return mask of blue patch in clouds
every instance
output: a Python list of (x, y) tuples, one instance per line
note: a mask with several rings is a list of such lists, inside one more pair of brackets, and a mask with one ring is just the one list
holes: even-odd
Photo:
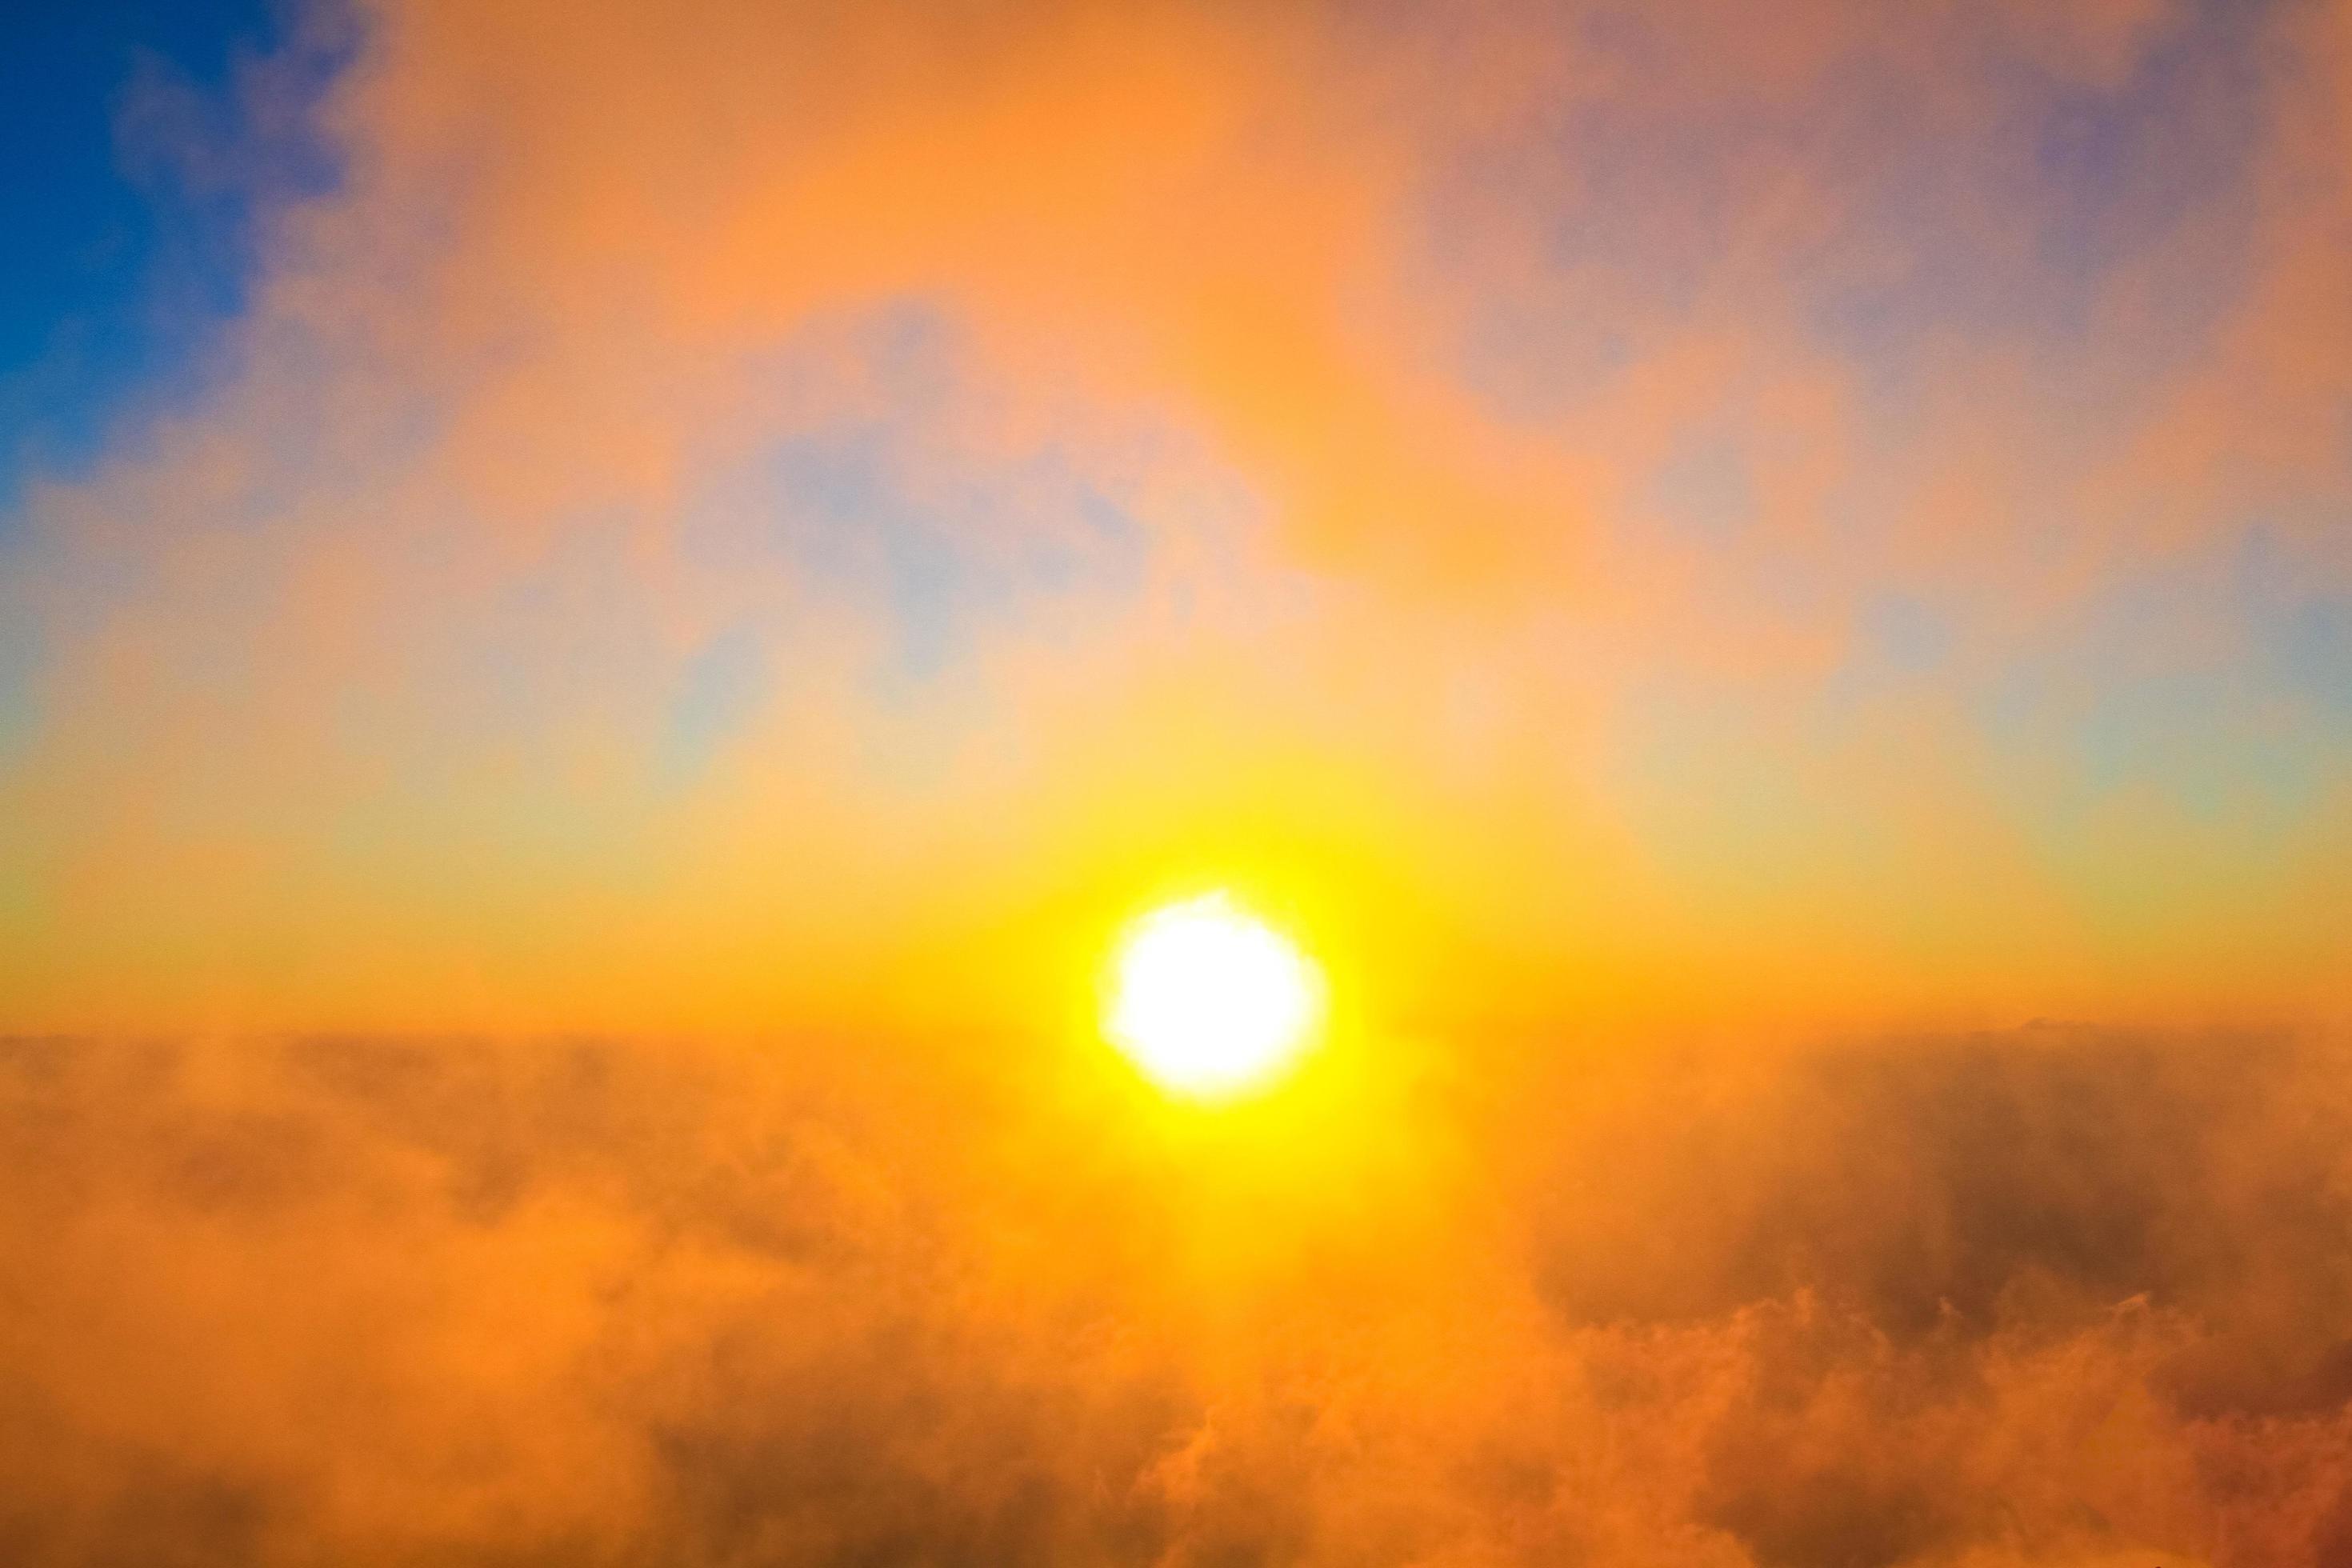
[[(270, 208), (332, 189), (337, 163), (301, 110), (315, 102), (348, 58), (348, 39), (330, 40), (321, 6), (297, 12), (267, 0), (89, 0), (14, 6), (0, 31), (0, 206), (9, 232), (0, 249), (0, 541), (12, 531), (16, 499), (31, 474), (74, 471), (90, 460), (124, 411), (182, 390), (221, 326), (244, 310), (258, 268), (256, 226)], [(266, 122), (245, 112), (248, 91), (273, 101)]]
[(702, 775), (724, 744), (753, 718), (768, 698), (772, 685), (770, 658), (763, 639), (755, 626), (740, 622), (718, 633), (687, 663), (670, 701), (660, 749), (661, 771), (673, 780), (689, 781)]

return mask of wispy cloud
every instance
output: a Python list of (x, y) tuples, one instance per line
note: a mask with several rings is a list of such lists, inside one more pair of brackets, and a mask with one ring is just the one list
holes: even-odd
[[(1855, 5), (1393, 9), (772, 7), (383, 4), (362, 10), (349, 62), (315, 115), (341, 177), (272, 217), (251, 300), (204, 395), (127, 427), (88, 476), (29, 489), (7, 567), (5, 903), (13, 1016), (27, 1026), (218, 1021), (371, 1026), (783, 1020), (814, 998), (743, 968), (746, 952), (833, 947), (813, 973), (910, 963), (912, 931), (962, 942), (1022, 901), (1074, 897), (1118, 845), (1173, 862), (1289, 837), (1429, 909), (1531, 988), (1571, 952), (1623, 979), (1611, 1005), (1643, 1010), (1667, 972), (1713, 974), (1727, 1008), (1853, 1019), (2045, 1011), (2273, 1019), (2324, 1009), (2343, 948), (2323, 912), (2346, 873), (2346, 737), (2337, 707), (2275, 657), (2273, 619), (2325, 626), (2344, 604), (2341, 295), (2343, 22), (2336, 7), (2140, 4), (1879, 9)], [(2257, 604), (2241, 569), (2260, 550), (2286, 590)]]

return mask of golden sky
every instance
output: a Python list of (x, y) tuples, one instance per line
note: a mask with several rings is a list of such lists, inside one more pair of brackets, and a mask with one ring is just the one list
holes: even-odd
[[(124, 158), (159, 188), (248, 211), (234, 295), (187, 363), (133, 386), (81, 451), (11, 456), (0, 489), (0, 1560), (28, 1564), (1574, 1564), (1711, 1568), (2292, 1568), (2352, 1561), (2352, 8), (2339, 0), (1463, 0), (1462, 4), (313, 0), (215, 89), (142, 68), (114, 100)], [(1098, 992), (1117, 932), (1161, 904), (1231, 893), (1300, 945), (1328, 1014), (1295, 1076), (1228, 1105), (1160, 1092), (1105, 1044)]]
[(2340, 1013), (2352, 844), (2352, 611), (2347, 608), (2346, 17), (2334, 5), (2121, 3), (1596, 6), (535, 5), (467, 2), (316, 13), (340, 68), (312, 100), (247, 73), (248, 119), (306, 115), (338, 177), (264, 205), (248, 299), (200, 367), (139, 404), (86, 461), (27, 477), (6, 540), (10, 676), (0, 783), (0, 997), (17, 1028), (765, 1026), (921, 990), (948, 1015), (1023, 1016), (1039, 937), (1104, 921), (1156, 885), (1233, 880), (1345, 907), (1423, 1014), (1848, 1026), (2063, 1017), (2251, 1024)]

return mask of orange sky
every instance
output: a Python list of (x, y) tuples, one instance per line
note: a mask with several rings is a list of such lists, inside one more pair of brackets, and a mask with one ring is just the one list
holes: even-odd
[(955, 9), (392, 4), (369, 8), (320, 116), (342, 178), (269, 217), (261, 283), (201, 385), (155, 401), (82, 476), (32, 486), (5, 567), (26, 674), (0, 773), (5, 1016), (16, 1027), (746, 1026), (857, 1013), (914, 975), (947, 1012), (1034, 1008), (1038, 933), (1107, 918), (1150, 887), (1206, 877), (1346, 907), (1433, 1014), (1837, 1020), (2291, 1019), (2338, 1008), (2352, 823), (2345, 552), (2345, 18), (2336, 7), (2074, 2), (1907, 12), (1820, 4), (1756, 18), (1703, 5), (1559, 14), (1502, 3), (1429, 14), (1178, 5)]

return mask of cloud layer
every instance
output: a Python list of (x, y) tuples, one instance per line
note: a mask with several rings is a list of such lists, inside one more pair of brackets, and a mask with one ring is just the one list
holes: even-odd
[(309, 1042), (273, 1051), (11, 1045), (5, 1066), (6, 1434), (0, 1450), (0, 1534), (20, 1563), (1118, 1562), (2000, 1564), (2324, 1564), (2352, 1545), (2352, 1277), (2337, 1243), (2352, 1211), (2341, 1053), (2274, 1041), (2165, 1040), (2052, 1031), (1861, 1044), (1789, 1055), (1451, 1048), (1453, 1069), (1284, 1158), (1263, 1129), (1160, 1119), (1131, 1085), (1065, 1075), (1061, 1096), (1039, 1094), (1036, 1053), (917, 1047), (828, 1058), (821, 1041), (723, 1048)]

